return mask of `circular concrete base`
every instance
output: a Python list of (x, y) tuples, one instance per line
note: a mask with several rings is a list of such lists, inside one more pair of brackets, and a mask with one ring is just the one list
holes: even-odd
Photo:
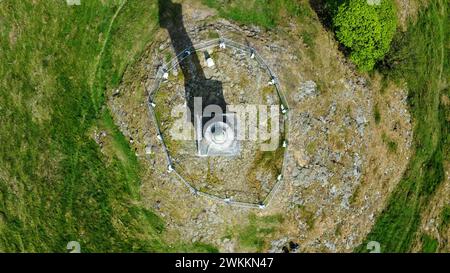
[(205, 134), (205, 139), (209, 145), (209, 149), (213, 149), (216, 151), (225, 151), (231, 147), (235, 139), (235, 135), (232, 128), (227, 124), (223, 122), (214, 122), (207, 127)]

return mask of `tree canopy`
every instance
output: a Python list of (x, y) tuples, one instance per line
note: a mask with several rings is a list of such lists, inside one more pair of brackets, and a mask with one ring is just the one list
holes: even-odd
[(392, 0), (384, 0), (368, 2), (367, 0), (348, 0), (339, 6), (338, 10), (333, 19), (333, 24), (336, 30), (336, 36), (341, 43), (350, 50), (350, 59), (363, 71), (368, 71), (372, 70), (377, 61), (383, 58), (389, 50), (391, 42), (395, 33), (397, 24), (395, 7)]

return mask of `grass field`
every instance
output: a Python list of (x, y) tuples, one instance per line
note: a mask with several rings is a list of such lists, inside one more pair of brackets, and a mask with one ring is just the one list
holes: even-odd
[[(399, 33), (389, 54), (381, 70), (389, 80), (399, 81), (405, 80), (408, 86), (410, 110), (414, 119), (414, 144), (415, 154), (411, 159), (406, 173), (390, 197), (387, 205), (377, 220), (365, 243), (359, 247), (357, 251), (366, 251), (365, 245), (369, 241), (380, 241), (382, 252), (407, 252), (411, 250), (421, 219), (421, 213), (425, 211), (433, 194), (444, 178), (443, 160), (448, 159), (449, 149), (449, 126), (447, 118), (450, 110), (440, 101), (443, 95), (449, 95), (448, 85), (450, 77), (450, 67), (449, 63), (450, 55), (450, 23), (449, 2), (445, 0), (430, 1), (428, 8), (421, 11), (417, 22), (410, 25), (406, 33)], [(432, 239), (424, 237), (427, 252), (435, 249), (435, 244)]]
[[(215, 251), (206, 245), (188, 245), (180, 242), (179, 248), (168, 248), (163, 240), (164, 224), (157, 215), (139, 206), (139, 164), (127, 141), (116, 127), (104, 105), (105, 90), (118, 84), (125, 68), (137, 58), (152, 36), (157, 26), (157, 6), (155, 0), (131, 1), (81, 1), (82, 6), (68, 6), (64, 0), (35, 1), (4, 0), (0, 2), (0, 162), (0, 252), (65, 252), (67, 243), (72, 240), (80, 241), (82, 252), (143, 251)], [(90, 134), (91, 127), (102, 127), (113, 140), (109, 154), (102, 153)]]
[[(64, 0), (32, 1), (2, 0), (0, 6), (0, 252), (65, 252), (67, 243), (73, 240), (80, 241), (82, 252), (176, 251), (217, 251), (214, 247), (199, 243), (193, 245), (181, 242), (170, 242), (171, 248), (164, 237), (165, 224), (157, 215), (139, 205), (140, 166), (127, 141), (116, 127), (109, 112), (104, 105), (105, 91), (118, 85), (126, 67), (135, 61), (152, 37), (157, 27), (157, 1), (151, 0), (81, 0), (82, 6), (68, 6)], [(416, 23), (410, 25), (406, 34), (399, 33), (387, 58), (380, 70), (388, 80), (400, 81), (404, 80), (408, 83), (410, 108), (414, 119), (414, 155), (405, 174), (366, 240), (356, 251), (364, 251), (367, 241), (380, 241), (383, 252), (409, 252), (418, 232), (421, 216), (444, 176), (443, 160), (448, 160), (449, 148), (448, 108), (441, 101), (442, 95), (450, 95), (448, 87), (450, 71), (450, 17), (448, 0), (432, 0), (427, 8), (421, 12)], [(221, 16), (246, 24), (253, 24), (270, 29), (283, 22), (287, 15), (306, 19), (311, 9), (302, 8), (303, 2), (291, 0), (270, 1), (266, 0), (230, 1), (228, 5), (220, 5), (218, 0), (202, 0), (205, 4), (218, 10)], [(283, 222), (282, 218), (258, 218), (251, 216), (249, 225), (238, 231), (238, 239), (243, 246), (259, 252), (265, 247), (264, 238), (275, 231), (275, 227)], [(92, 128), (102, 128), (112, 140), (108, 150), (102, 152), (92, 136)], [(425, 235), (420, 237), (424, 244), (424, 251), (437, 251), (435, 239)], [(314, 31), (307, 26), (304, 43), (314, 45)], [(443, 226), (449, 227), (449, 207), (443, 211)]]
[(284, 22), (285, 16), (294, 16), (299, 17), (308, 13), (311, 9), (305, 8), (304, 4), (294, 0), (280, 0), (276, 1), (266, 0), (235, 0), (224, 3), (222, 1), (214, 0), (202, 0), (203, 4), (218, 10), (220, 16), (230, 19), (243, 24), (253, 25), (263, 27), (267, 29), (271, 29)]

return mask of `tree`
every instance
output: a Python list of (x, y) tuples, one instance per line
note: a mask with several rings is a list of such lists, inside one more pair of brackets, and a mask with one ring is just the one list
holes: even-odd
[(368, 71), (372, 70), (376, 62), (384, 57), (389, 50), (391, 42), (395, 33), (397, 24), (395, 7), (392, 0), (380, 0), (373, 3), (369, 4), (368, 0), (348, 0), (339, 6), (338, 10), (333, 19), (333, 24), (336, 30), (336, 36), (341, 43), (350, 50), (350, 59), (363, 71)]

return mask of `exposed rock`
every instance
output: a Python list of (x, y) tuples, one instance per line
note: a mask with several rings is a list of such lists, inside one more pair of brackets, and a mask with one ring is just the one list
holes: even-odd
[(152, 146), (148, 145), (145, 147), (145, 154), (148, 155), (152, 154)]
[(282, 253), (284, 252), (283, 249), (288, 244), (289, 240), (289, 238), (288, 237), (284, 237), (279, 239), (271, 241), (271, 247), (268, 252), (271, 253)]
[(300, 85), (298, 93), (297, 92), (294, 96), (294, 101), (299, 102), (303, 101), (304, 99), (309, 98), (316, 97), (318, 94), (317, 88), (317, 84), (313, 81), (309, 80), (310, 81), (302, 82)]

